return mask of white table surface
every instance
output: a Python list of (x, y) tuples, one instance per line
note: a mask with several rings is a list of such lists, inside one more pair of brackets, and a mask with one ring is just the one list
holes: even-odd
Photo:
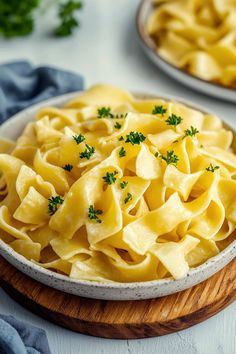
[[(140, 48), (135, 29), (135, 13), (140, 0), (86, 0), (84, 9), (81, 15), (81, 27), (74, 36), (66, 39), (56, 39), (47, 35), (55, 22), (55, 17), (50, 9), (47, 9), (44, 20), (38, 23), (36, 33), (28, 38), (7, 41), (0, 39), (0, 62), (17, 59), (27, 58), (37, 65), (54, 65), (80, 73), (85, 77), (86, 87), (98, 82), (115, 84), (125, 88), (161, 94), (164, 93), (181, 96), (208, 107), (236, 127), (236, 114), (235, 105), (196, 93), (169, 78), (155, 67), (145, 56)], [(137, 340), (110, 340), (90, 337), (69, 331), (52, 324), (32, 314), (10, 299), (4, 292), (0, 289), (0, 312), (12, 315), (46, 329), (52, 353), (57, 354), (139, 354), (143, 353), (154, 354), (170, 354), (174, 353), (187, 354), (236, 354), (236, 302), (217, 315), (201, 324), (181, 332), (157, 338)], [(49, 4), (50, 0), (44, 0)]]

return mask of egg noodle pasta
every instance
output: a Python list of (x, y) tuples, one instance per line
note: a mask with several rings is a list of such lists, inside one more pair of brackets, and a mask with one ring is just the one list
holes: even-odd
[(205, 114), (179, 103), (160, 99), (138, 99), (128, 92), (108, 85), (97, 85), (82, 93), (62, 108), (47, 107), (38, 111), (34, 122), (29, 122), (16, 142), (1, 138), (0, 144), (0, 238), (22, 255), (45, 268), (51, 269), (77, 279), (100, 281), (138, 282), (172, 277), (176, 279), (184, 277), (190, 268), (196, 267), (217, 254), (235, 239), (236, 217), (236, 158), (231, 149), (233, 134), (224, 128), (219, 118), (209, 114)]
[(149, 18), (147, 24), (147, 32), (153, 39), (157, 45), (157, 52), (161, 57), (177, 67), (187, 71), (193, 75), (205, 80), (236, 88), (236, 29), (235, 25), (236, 17), (236, 0), (153, 0), (154, 9)]

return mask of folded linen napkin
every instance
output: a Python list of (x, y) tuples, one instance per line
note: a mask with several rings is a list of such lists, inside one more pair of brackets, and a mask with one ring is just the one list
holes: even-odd
[(51, 97), (83, 89), (83, 79), (80, 75), (70, 72), (51, 67), (40, 67), (36, 68), (26, 61), (18, 61), (0, 65), (0, 123), (24, 108)]
[[(83, 78), (79, 75), (66, 71), (50, 67), (42, 67), (34, 68), (28, 61), (19, 61), (0, 65), (0, 124), (19, 111), (31, 105), (54, 96), (83, 89)], [(50, 351), (45, 331), (18, 320), (11, 316), (0, 315), (0, 354), (50, 354)]]
[(51, 354), (49, 347), (48, 342), (45, 331), (28, 324), (15, 319), (13, 316), (0, 315), (0, 354)]

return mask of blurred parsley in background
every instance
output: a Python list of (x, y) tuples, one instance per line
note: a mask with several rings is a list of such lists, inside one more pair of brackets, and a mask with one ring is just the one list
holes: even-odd
[[(0, 35), (1, 35), (7, 38), (10, 38), (18, 36), (25, 36), (30, 34), (33, 32), (35, 19), (34, 18), (34, 11), (39, 7), (41, 0), (8, 0), (4, 1), (0, 0)], [(58, 15), (60, 22), (59, 26), (55, 29), (54, 34), (61, 37), (71, 35), (75, 27), (79, 26), (79, 22), (76, 18), (76, 12), (82, 8), (82, 3), (79, 1), (70, 0), (61, 2), (55, 1), (55, 4), (58, 8)]]

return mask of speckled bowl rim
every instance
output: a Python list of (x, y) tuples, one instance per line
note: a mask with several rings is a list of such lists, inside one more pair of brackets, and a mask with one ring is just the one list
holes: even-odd
[[(233, 94), (235, 97), (234, 99), (229, 99), (229, 101), (234, 102), (236, 101), (236, 89), (234, 89), (220, 83), (214, 83), (210, 81), (202, 79), (176, 66), (169, 62), (157, 53), (157, 47), (155, 43), (149, 35), (147, 34), (143, 25), (143, 13), (145, 6), (152, 5), (150, 0), (141, 0), (137, 10), (135, 22), (136, 22), (136, 27), (138, 35), (141, 42), (146, 48), (149, 51), (158, 58), (159, 61), (168, 66), (186, 78), (190, 78), (195, 81), (201, 84), (210, 89), (213, 88), (219, 90), (223, 90), (224, 93)], [(220, 97), (220, 92), (217, 94), (213, 94), (209, 91), (208, 95), (215, 97)], [(188, 85), (195, 89), (201, 91), (203, 91), (197, 88), (193, 85)], [(174, 77), (171, 75), (172, 79)], [(220, 99), (225, 99), (225, 97), (223, 98)]]
[[(186, 276), (176, 280), (172, 278), (139, 282), (124, 282), (106, 281), (102, 282), (76, 279), (70, 277), (39, 266), (26, 258), (15, 251), (8, 245), (4, 241), (0, 239), (0, 255), (10, 262), (10, 264), (13, 258), (23, 266), (27, 266), (32, 270), (40, 274), (57, 279), (69, 284), (73, 284), (77, 286), (81, 284), (92, 288), (117, 289), (123, 290), (127, 289), (146, 289), (154, 287), (152, 286), (175, 284), (177, 290), (178, 288), (178, 284), (182, 284), (183, 280), (189, 277), (193, 277), (202, 273), (204, 273), (215, 264), (217, 266), (217, 271), (221, 269), (236, 257), (236, 239), (231, 243), (222, 251), (217, 255), (209, 259), (201, 265), (195, 268), (190, 269)], [(55, 97), (24, 109), (9, 119), (0, 126), (0, 136), (2, 136), (2, 131), (15, 120), (20, 121), (22, 115), (27, 115), (32, 117), (28, 121), (32, 120), (33, 116), (38, 109), (49, 106), (59, 106), (66, 104), (67, 102), (81, 93), (81, 91), (75, 92)], [(152, 93), (135, 93), (135, 96), (144, 99), (162, 99), (168, 101), (176, 101), (197, 110), (207, 114), (214, 114), (213, 112), (201, 105), (196, 104), (188, 100), (176, 96), (164, 94), (162, 96)], [(227, 262), (221, 262), (225, 264), (221, 267), (218, 263), (228, 255), (228, 259)], [(222, 120), (224, 125), (234, 132), (236, 131)], [(235, 249), (235, 255), (230, 257), (230, 255)], [(207, 277), (208, 278), (216, 272), (209, 272), (212, 274)], [(23, 131), (23, 129), (27, 123), (21, 126)], [(203, 278), (200, 282), (206, 279), (206, 277), (202, 277)], [(29, 277), (33, 277), (30, 273)], [(177, 292), (178, 290), (171, 292)]]

